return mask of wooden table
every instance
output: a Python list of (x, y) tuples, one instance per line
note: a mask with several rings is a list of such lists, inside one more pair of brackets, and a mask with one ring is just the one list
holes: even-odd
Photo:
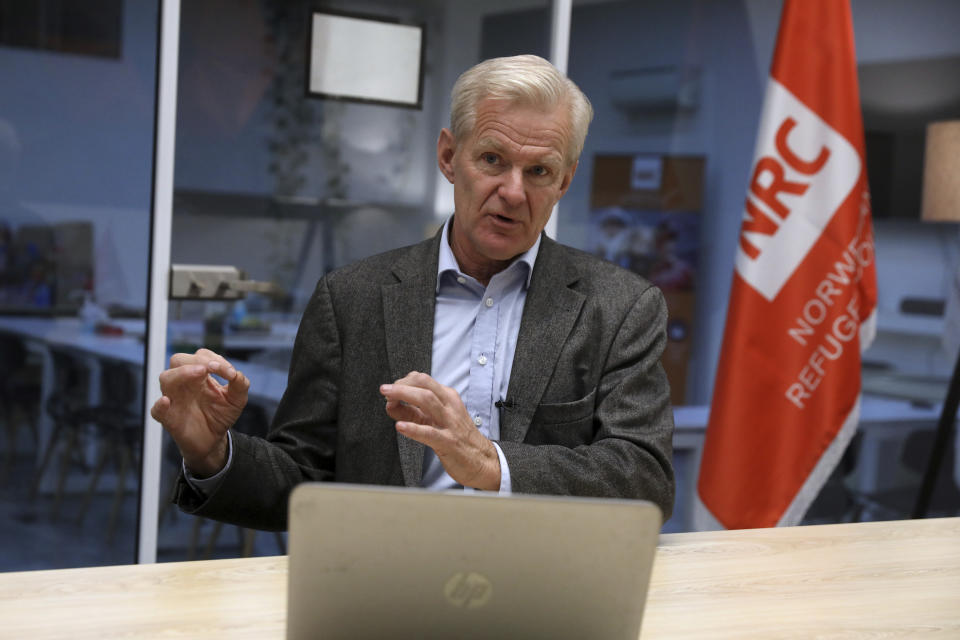
[[(960, 518), (935, 520), (883, 522), (774, 529), (663, 535), (657, 556), (641, 638), (888, 638), (895, 637), (960, 638)], [(284, 638), (287, 557), (245, 559), (0, 574), (0, 637), (7, 638)]]
[(904, 521), (677, 534), (661, 537), (642, 638), (891, 638), (895, 637), (960, 638), (960, 518)]

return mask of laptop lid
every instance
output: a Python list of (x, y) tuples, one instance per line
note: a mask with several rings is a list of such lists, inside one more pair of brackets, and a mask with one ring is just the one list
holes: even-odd
[(491, 494), (454, 492), (440, 493), (423, 490), (322, 483), (299, 484), (290, 497), (287, 639), (324, 638), (611, 638), (637, 640), (662, 516), (655, 505), (642, 501), (522, 495), (504, 497)]

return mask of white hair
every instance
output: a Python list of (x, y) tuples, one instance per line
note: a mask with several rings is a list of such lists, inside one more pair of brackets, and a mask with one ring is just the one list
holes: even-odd
[(566, 161), (570, 166), (579, 158), (593, 114), (591, 103), (576, 84), (560, 72), (546, 60), (536, 55), (519, 55), (517, 56), (488, 59), (468, 69), (457, 80), (451, 93), (451, 132), (456, 140), (463, 140), (471, 134), (475, 123), (477, 105), (484, 99), (502, 99), (513, 103), (551, 110), (561, 105), (567, 106), (571, 135), (566, 152)]

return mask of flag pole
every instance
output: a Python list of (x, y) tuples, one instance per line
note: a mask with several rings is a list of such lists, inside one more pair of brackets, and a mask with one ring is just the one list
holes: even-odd
[(958, 409), (960, 405), (960, 353), (958, 356), (949, 385), (947, 395), (942, 408), (935, 439), (912, 516), (915, 519), (926, 518), (935, 485), (939, 475), (951, 436), (954, 435)]

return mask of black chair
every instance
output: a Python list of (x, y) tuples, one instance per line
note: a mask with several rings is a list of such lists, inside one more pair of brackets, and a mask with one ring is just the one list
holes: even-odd
[[(833, 473), (828, 479), (804, 518), (804, 524), (843, 522), (858, 522), (864, 519), (874, 520), (901, 519), (911, 518), (936, 435), (935, 431), (916, 429), (906, 435), (899, 451), (898, 462), (878, 471), (887, 475), (883, 480), (886, 488), (868, 492), (857, 489), (854, 474), (857, 468), (862, 437), (860, 432), (856, 433)], [(954, 446), (950, 443), (944, 451), (944, 463), (936, 484), (930, 509), (931, 517), (960, 515), (960, 492), (952, 476), (955, 461)]]
[(14, 336), (0, 333), (0, 365), (5, 373), (0, 380), (0, 418), (3, 422), (7, 445), (2, 468), (0, 468), (0, 486), (4, 486), (15, 463), (22, 428), (26, 427), (31, 437), (34, 447), (38, 447), (37, 428), (41, 395), (42, 369), (39, 363), (32, 362), (28, 351), (22, 340)]
[[(900, 454), (900, 471), (896, 486), (868, 493), (852, 491), (852, 497), (857, 506), (855, 520), (859, 521), (866, 515), (873, 519), (902, 519), (911, 517), (936, 437), (936, 432), (924, 429), (913, 430), (905, 439)], [(960, 514), (960, 491), (951, 473), (956, 463), (953, 442), (947, 442), (940, 473), (933, 488), (932, 498), (928, 508), (928, 517), (948, 517)]]
[[(248, 435), (259, 437), (265, 437), (269, 429), (270, 420), (265, 409), (260, 405), (249, 403), (245, 408), (233, 429), (238, 432)], [(249, 557), (253, 555), (256, 534), (257, 530), (236, 527), (242, 557)], [(204, 552), (204, 558), (212, 557), (217, 540), (223, 526), (223, 522), (215, 522), (214, 526)], [(274, 532), (274, 537), (278, 552), (281, 556), (286, 553), (286, 547), (283, 535), (279, 532)]]
[(837, 465), (825, 482), (818, 495), (805, 514), (802, 524), (824, 524), (856, 521), (860, 517), (862, 508), (851, 489), (851, 477), (857, 466), (862, 435), (859, 431), (854, 435)]
[[(51, 350), (56, 383), (45, 408), (54, 428), (47, 442), (32, 490), (32, 497), (36, 499), (47, 471), (55, 456), (59, 453), (59, 467), (51, 515), (54, 520), (58, 519), (65, 495), (68, 478), (75, 471), (91, 475), (76, 521), (81, 525), (90, 509), (107, 465), (112, 461), (116, 470), (112, 507), (105, 531), (108, 545), (113, 541), (129, 476), (138, 470), (142, 424), (139, 412), (133, 405), (138, 396), (135, 375), (128, 364), (105, 360), (101, 362), (101, 402), (91, 405), (88, 399), (87, 367), (69, 350)], [(89, 452), (95, 452), (95, 461), (92, 465), (87, 462)]]
[(81, 453), (81, 433), (73, 418), (75, 412), (87, 403), (87, 377), (86, 370), (73, 354), (65, 350), (51, 349), (50, 353), (53, 366), (53, 375), (54, 383), (45, 406), (46, 413), (52, 424), (52, 430), (43, 446), (41, 461), (36, 471), (30, 494), (31, 501), (36, 501), (47, 470), (58, 450), (60, 454), (59, 472), (53, 507), (53, 518), (57, 517), (62, 500), (67, 476), (72, 465), (85, 466)]
[(136, 476), (139, 466), (142, 425), (141, 412), (133, 406), (137, 398), (136, 377), (129, 365), (119, 362), (103, 361), (102, 366), (102, 401), (99, 405), (84, 407), (73, 412), (71, 419), (95, 444), (97, 457), (87, 491), (77, 519), (78, 524), (82, 524), (95, 496), (103, 473), (108, 463), (113, 462), (116, 472), (113, 502), (107, 525), (107, 543), (113, 542), (123, 500), (126, 493), (126, 481), (131, 472)]
[[(249, 402), (233, 427), (235, 432), (261, 437), (266, 436), (269, 426), (269, 418), (265, 409), (259, 405)], [(190, 560), (197, 559), (200, 543), (201, 529), (208, 520), (201, 517), (194, 516), (187, 557)], [(168, 495), (173, 495), (173, 486), (177, 479), (182, 460), (173, 441), (169, 439), (164, 449), (164, 457), (176, 471), (172, 477)], [(255, 530), (236, 527), (241, 557), (250, 557), (253, 553), (256, 534)], [(213, 557), (224, 523), (215, 521), (211, 532), (200, 556), (205, 559)], [(286, 547), (284, 537), (280, 532), (275, 532), (274, 536), (279, 554), (286, 554)], [(162, 505), (160, 516), (161, 522), (170, 509), (169, 503)]]

